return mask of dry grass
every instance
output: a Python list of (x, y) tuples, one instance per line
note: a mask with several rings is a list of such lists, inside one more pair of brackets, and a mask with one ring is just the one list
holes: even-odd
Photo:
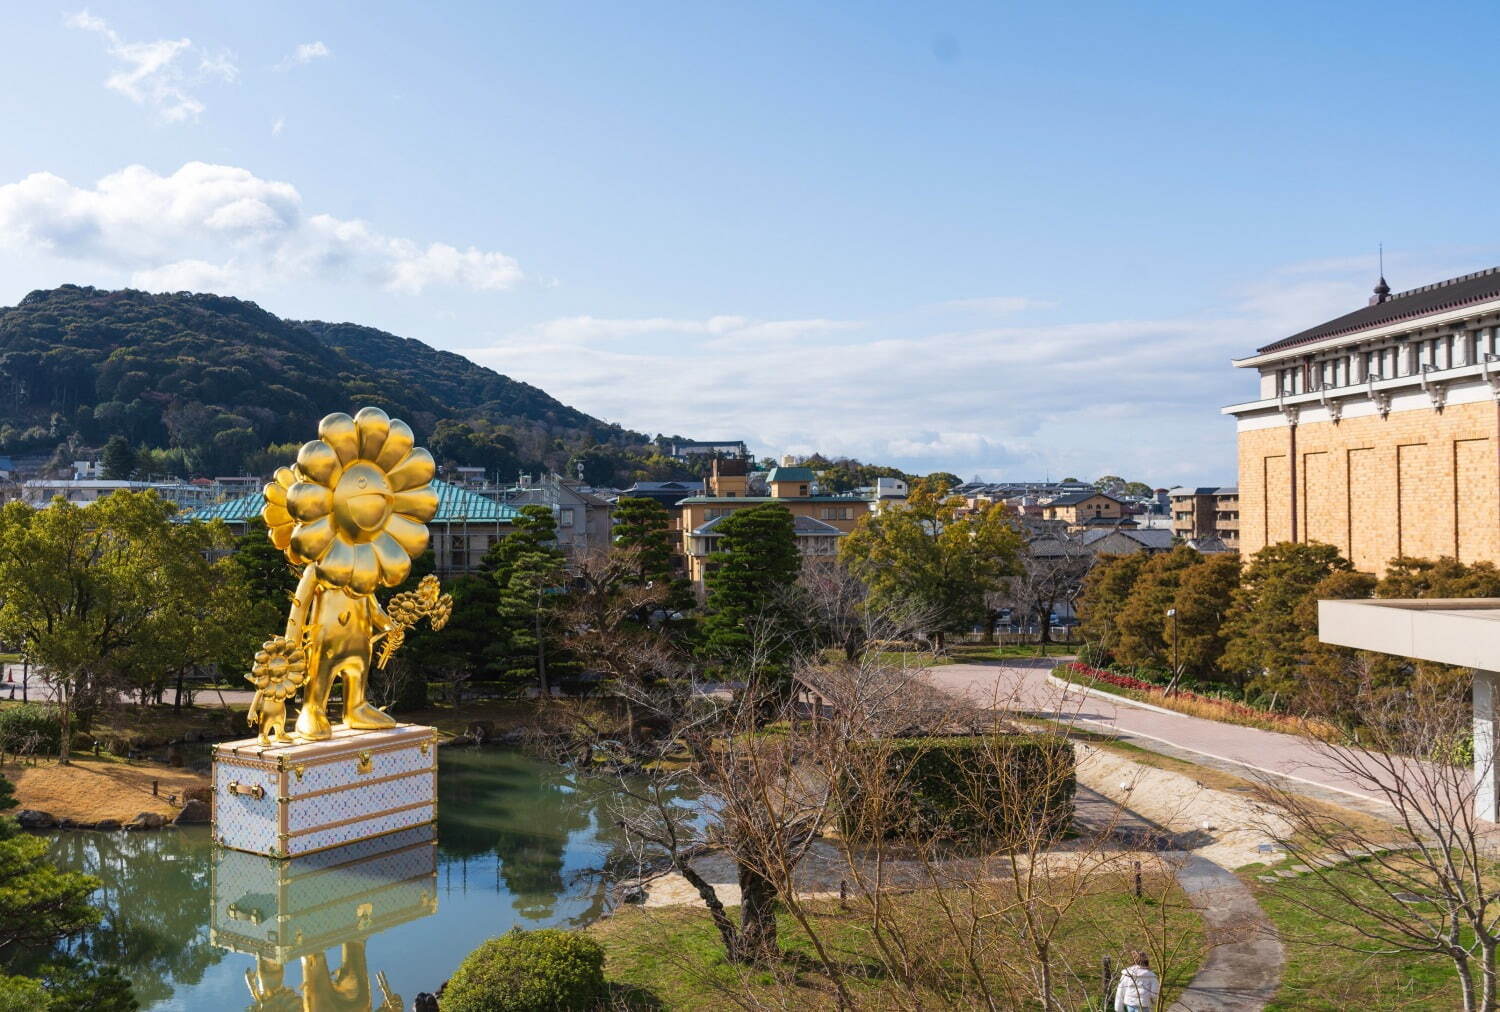
[[(210, 779), (199, 774), (153, 762), (129, 762), (107, 759), (77, 759), (65, 767), (49, 760), (34, 765), (0, 765), (0, 774), (16, 785), (15, 794), (21, 808), (45, 811), (59, 819), (68, 818), (80, 823), (93, 823), (106, 819), (128, 820), (143, 812), (152, 812), (170, 818), (176, 814), (178, 807), (169, 802), (168, 795), (176, 795), (180, 800), (188, 787), (207, 787)], [(160, 796), (152, 795), (152, 780), (160, 783)]]

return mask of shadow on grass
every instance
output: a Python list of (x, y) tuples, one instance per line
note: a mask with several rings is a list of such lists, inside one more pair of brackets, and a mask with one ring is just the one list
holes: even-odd
[(612, 1010), (630, 1010), (630, 1012), (653, 1012), (667, 1008), (655, 994), (646, 988), (619, 982), (608, 982), (609, 991), (608, 1008)]

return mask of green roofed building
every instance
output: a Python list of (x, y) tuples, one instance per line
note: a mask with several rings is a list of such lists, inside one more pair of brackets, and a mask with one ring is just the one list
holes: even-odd
[[(430, 485), (440, 498), (437, 512), (428, 524), (436, 572), (442, 578), (477, 570), (488, 549), (510, 533), (519, 508), (508, 503), (499, 502), (435, 478)], [(260, 491), (219, 503), (181, 512), (176, 518), (180, 522), (222, 520), (235, 534), (242, 534), (259, 518), (266, 499)]]

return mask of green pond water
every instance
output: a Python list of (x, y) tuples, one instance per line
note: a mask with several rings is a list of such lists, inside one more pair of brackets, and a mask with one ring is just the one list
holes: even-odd
[[(416, 992), (435, 990), (478, 943), (515, 927), (580, 927), (594, 920), (606, 910), (609, 883), (605, 867), (633, 867), (627, 846), (614, 826), (613, 799), (607, 786), (513, 751), (499, 750), (444, 749), (440, 757), (439, 812), (435, 847), (429, 830), (375, 844), (281, 863), (212, 847), (207, 826), (143, 833), (64, 832), (53, 836), (53, 857), (61, 866), (97, 875), (105, 883), (93, 900), (104, 912), (104, 923), (60, 948), (122, 968), (144, 1008), (195, 1010), (387, 1009), (408, 1008)], [(12, 969), (23, 970), (42, 956), (14, 959)]]

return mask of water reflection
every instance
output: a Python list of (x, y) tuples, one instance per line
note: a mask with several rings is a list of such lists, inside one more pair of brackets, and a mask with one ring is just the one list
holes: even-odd
[[(425, 826), (285, 861), (223, 849), (214, 851), (211, 942), (216, 946), (254, 957), (255, 967), (244, 972), (254, 1012), (372, 1012), (400, 1012), (404, 1005), (383, 970), (377, 971), (372, 989), (367, 957), (368, 939), (399, 925), (433, 915), (437, 909), (436, 830)], [(300, 963), (301, 993), (287, 983), (285, 969), (294, 959)], [(328, 949), (339, 948), (337, 970), (330, 968)]]
[[(474, 946), (513, 927), (578, 927), (595, 920), (606, 907), (608, 882), (603, 871), (624, 854), (605, 785), (577, 780), (564, 769), (509, 751), (448, 749), (440, 756), (438, 844), (427, 844), (425, 867), (415, 870), (395, 857), (357, 872), (306, 877), (305, 885), (337, 886), (325, 903), (302, 891), (303, 873), (293, 874), (294, 891), (264, 872), (236, 870), (237, 860), (262, 860), (214, 849), (205, 826), (151, 833), (62, 833), (54, 836), (53, 858), (65, 867), (91, 872), (105, 881), (94, 901), (106, 912), (102, 924), (58, 948), (67, 953), (116, 965), (130, 978), (143, 1007), (162, 1010), (297, 1009), (311, 995), (333, 1008), (378, 1008), (390, 996), (435, 990)], [(59, 952), (9, 955), (10, 972), (31, 970)], [(435, 908), (417, 915), (424, 889)]]

